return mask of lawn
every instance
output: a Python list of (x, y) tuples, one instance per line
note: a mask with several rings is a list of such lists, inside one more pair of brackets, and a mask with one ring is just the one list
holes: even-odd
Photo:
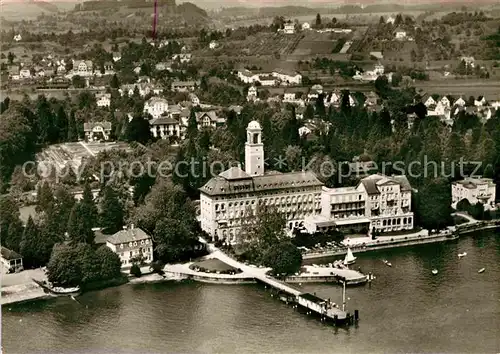
[(232, 271), (238, 271), (235, 268), (223, 262), (218, 259), (213, 258), (211, 259), (207, 259), (193, 263), (190, 267), (191, 269), (196, 268), (202, 269), (206, 272), (221, 273), (226, 273)]

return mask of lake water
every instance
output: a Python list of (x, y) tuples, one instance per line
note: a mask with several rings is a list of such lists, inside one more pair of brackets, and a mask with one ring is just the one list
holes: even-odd
[[(459, 352), (496, 353), (500, 351), (499, 329), (500, 325), (500, 234), (492, 232), (483, 232), (448, 243), (390, 250), (360, 255), (356, 264), (365, 272), (372, 271), (376, 277), (373, 284), (347, 289), (348, 310), (360, 309), (360, 320), (357, 326), (346, 329), (324, 325), (318, 320), (298, 312), (280, 302), (260, 285), (210, 285), (195, 283), (174, 283), (128, 285), (85, 294), (78, 298), (79, 304), (68, 297), (2, 307), (2, 340), (5, 353), (276, 353), (330, 353)], [(305, 291), (314, 292), (337, 303), (341, 303), (341, 286), (318, 284), (303, 286)], [(381, 262), (386, 257), (394, 266), (390, 269)], [(459, 260), (456, 254), (467, 251), (468, 256)], [(484, 266), (487, 270), (481, 275), (477, 271)], [(437, 275), (430, 274), (433, 268), (440, 270)]]

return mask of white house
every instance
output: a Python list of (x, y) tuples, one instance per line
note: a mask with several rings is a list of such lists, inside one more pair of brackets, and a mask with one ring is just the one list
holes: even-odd
[(139, 262), (141, 259), (145, 262), (149, 263), (153, 261), (153, 249), (152, 238), (139, 228), (135, 228), (133, 224), (129, 228), (122, 230), (107, 238), (105, 245), (115, 252), (120, 258), (122, 264), (122, 268), (130, 268), (134, 262)]
[(78, 75), (83, 77), (90, 76), (93, 74), (93, 62), (90, 60), (73, 60), (73, 73), (74, 75)]
[(172, 60), (176, 61), (177, 60), (181, 63), (186, 63), (190, 62), (192, 58), (192, 54), (190, 53), (183, 53), (179, 54), (175, 54), (172, 56)]
[(121, 53), (119, 52), (113, 52), (113, 61), (116, 62), (120, 60), (121, 60)]
[(389, 16), (391, 17), (387, 18), (386, 22), (387, 24), (391, 23), (389, 24), (394, 24), (395, 22), (395, 18), (393, 16)]
[(296, 99), (296, 93), (294, 92), (285, 92), (284, 95), (283, 102), (291, 103), (295, 103)]
[(423, 101), (424, 105), (428, 108), (437, 104), (436, 100), (431, 96), (429, 95), (428, 97), (424, 97)]
[(170, 137), (174, 137), (178, 140), (181, 140), (183, 137), (183, 133), (184, 129), (180, 122), (176, 119), (167, 116), (163, 116), (158, 118), (154, 119), (150, 122), (150, 130), (153, 136), (156, 138), (166, 139)]
[(402, 40), (406, 39), (407, 35), (407, 32), (404, 30), (400, 28), (399, 28), (395, 30), (395, 39), (398, 40)]
[(21, 68), (19, 72), (19, 75), (20, 79), (27, 79), (31, 78), (31, 72), (29, 68)]
[(219, 125), (223, 124), (226, 120), (224, 118), (218, 117), (215, 111), (209, 111), (207, 112), (196, 112), (196, 118), (198, 129), (206, 128), (210, 127), (214, 128)]
[(22, 40), (22, 38), (21, 34), (16, 34), (13, 39), (14, 41), (18, 42)]
[(481, 107), (485, 105), (486, 104), (486, 100), (484, 96), (478, 96), (478, 98), (474, 100), (474, 106), (479, 107)]
[(200, 101), (198, 97), (194, 93), (190, 93), (189, 96), (189, 98), (190, 100), (193, 105), (194, 106), (198, 106), (200, 105)]
[(310, 24), (308, 22), (304, 22), (306, 23), (303, 23), (301, 27), (302, 27), (302, 30), (310, 30), (311, 28)]
[(276, 78), (280, 81), (281, 84), (286, 85), (300, 85), (302, 82), (302, 75), (296, 72), (289, 72), (279, 69), (280, 70), (273, 71), (272, 76)]
[(213, 42), (212, 40), (209, 44), (209, 48), (213, 50), (214, 49), (218, 47), (218, 43), (217, 42), (213, 40)]
[(466, 198), (472, 205), (479, 203), (483, 203), (485, 210), (490, 210), (495, 209), (496, 186), (492, 179), (484, 178), (466, 178), (463, 180), (457, 181), (452, 183), (452, 207), (456, 208), (458, 202)]
[(293, 23), (286, 23), (284, 26), (283, 32), (286, 34), (295, 34), (295, 24)]
[(84, 127), (85, 139), (89, 141), (101, 140), (108, 141), (110, 136), (112, 127), (111, 122), (103, 121), (105, 122), (88, 122), (84, 123)]
[(144, 105), (144, 112), (151, 115), (154, 118), (158, 118), (168, 111), (168, 104), (167, 100), (159, 97), (151, 97)]
[(249, 102), (253, 102), (258, 100), (258, 94), (257, 89), (255, 86), (251, 86), (248, 90), (247, 97), (247, 101)]
[(464, 62), (466, 67), (474, 68), (475, 66), (475, 61), (474, 57), (470, 56), (471, 57), (463, 56), (460, 59), (461, 62)]
[(466, 101), (462, 98), (464, 97), (460, 97), (456, 100), (455, 101), (453, 105), (456, 106), (464, 107), (466, 105)]
[(323, 93), (323, 86), (319, 84), (316, 84), (312, 86), (308, 94), (308, 97), (307, 97), (309, 101), (316, 100), (319, 96), (319, 95)]
[(440, 102), (444, 105), (443, 106), (450, 108), (451, 104), (450, 100), (447, 96), (443, 96), (439, 101)]
[(173, 91), (180, 92), (184, 92), (193, 91), (198, 84), (199, 86), (199, 83), (194, 81), (174, 81), (171, 85), (171, 90)]
[(96, 102), (98, 107), (110, 107), (111, 99), (111, 94), (107, 93), (96, 94)]

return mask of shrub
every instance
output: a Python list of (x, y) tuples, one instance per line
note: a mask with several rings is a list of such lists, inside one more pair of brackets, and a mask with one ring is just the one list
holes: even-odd
[(140, 267), (136, 264), (133, 264), (130, 270), (130, 274), (136, 277), (140, 277), (142, 274)]

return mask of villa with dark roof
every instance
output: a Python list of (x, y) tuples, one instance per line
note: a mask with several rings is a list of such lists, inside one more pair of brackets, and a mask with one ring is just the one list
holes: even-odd
[(153, 261), (153, 251), (152, 238), (141, 229), (131, 226), (108, 237), (105, 245), (115, 252), (120, 258), (122, 264), (122, 268), (129, 268), (133, 265), (134, 261), (142, 258), (144, 262), (149, 263)]

